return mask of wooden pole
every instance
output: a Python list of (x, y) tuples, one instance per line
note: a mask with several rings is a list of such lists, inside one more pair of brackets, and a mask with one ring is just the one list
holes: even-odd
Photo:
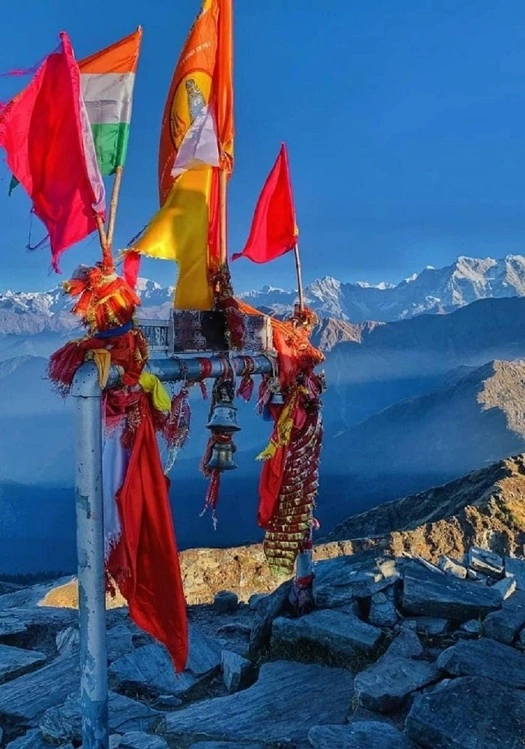
[(109, 247), (105, 228), (104, 223), (101, 217), (97, 213), (96, 220), (97, 228), (99, 236), (99, 239), (102, 251), (102, 258), (103, 264), (106, 269), (112, 269), (113, 265), (113, 261), (111, 251)]
[(297, 278), (298, 289), (299, 309), (302, 312), (304, 309), (304, 296), (302, 278), (302, 272), (299, 251), (298, 243), (297, 242), (293, 249), (294, 255)]
[(117, 166), (115, 176), (110, 204), (108, 224), (107, 242), (110, 252), (112, 248), (116, 217), (116, 213), (118, 204), (120, 188), (123, 174), (123, 166)]
[(227, 178), (228, 176), (226, 170), (222, 169), (220, 172), (220, 267), (223, 268), (227, 266)]

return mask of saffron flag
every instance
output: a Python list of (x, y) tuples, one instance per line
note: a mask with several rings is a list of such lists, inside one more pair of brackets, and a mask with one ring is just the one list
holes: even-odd
[[(218, 210), (219, 170), (231, 171), (233, 164), (232, 17), (232, 0), (204, 0), (201, 11), (189, 34), (175, 70), (164, 111), (159, 149), (159, 195), (161, 208), (133, 250), (151, 257), (177, 261), (179, 269), (174, 305), (178, 308), (208, 310), (214, 305), (210, 276), (219, 264), (218, 235)], [(125, 267), (137, 274), (137, 255), (133, 251), (127, 254)]]
[(128, 144), (134, 86), (143, 30), (139, 27), (136, 31), (102, 50), (79, 62), (82, 92), (92, 130), (100, 170), (103, 175), (113, 174), (117, 167), (124, 166)]
[(62, 31), (58, 48), (46, 58), (27, 87), (10, 101), (0, 112), (0, 144), (6, 150), (8, 166), (13, 175), (23, 186), (33, 202), (33, 210), (47, 228), (51, 247), (53, 269), (58, 272), (58, 260), (64, 250), (87, 236), (96, 229), (96, 215), (104, 217), (105, 205), (104, 187), (96, 159), (92, 135), (81, 93), (80, 74), (68, 35)]
[(294, 248), (297, 242), (298, 233), (289, 170), (286, 144), (282, 144), (278, 157), (265, 183), (257, 203), (248, 240), (243, 251), (232, 256), (233, 261), (243, 256), (257, 263), (264, 263), (273, 260)]

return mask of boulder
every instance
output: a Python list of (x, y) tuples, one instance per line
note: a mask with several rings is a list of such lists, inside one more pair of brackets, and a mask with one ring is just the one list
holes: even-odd
[(421, 660), (415, 660), (386, 654), (384, 657), (356, 676), (354, 684), (355, 691), (358, 702), (361, 706), (367, 709), (384, 713), (393, 711), (401, 708), (409, 694), (439, 680), (439, 669), (435, 664)]
[(246, 659), (234, 652), (223, 649), (221, 656), (221, 663), (224, 683), (229, 694), (231, 694), (247, 687), (251, 684), (254, 674), (254, 667), (251, 661)]
[(252, 628), (249, 645), (250, 653), (255, 654), (261, 649), (265, 647), (269, 644), (271, 635), (273, 622), (287, 607), (293, 581), (289, 580), (283, 583), (274, 591), (263, 600), (257, 608), (255, 619)]
[(46, 661), (46, 656), (42, 653), (4, 645), (0, 645), (0, 684), (18, 678), (18, 677), (31, 672), (42, 666)]
[(474, 618), (482, 617), (502, 607), (502, 596), (498, 591), (483, 587), (449, 576), (429, 573), (423, 570), (416, 572), (415, 568), (411, 568), (405, 572), (402, 604), (404, 611), (409, 614), (422, 615), (447, 619), (459, 622)]
[(58, 653), (62, 655), (74, 652), (79, 646), (80, 636), (78, 628), (70, 626), (65, 629), (60, 631), (56, 636), (55, 641)]
[(486, 636), (507, 644), (511, 644), (519, 632), (525, 625), (525, 592), (520, 591), (504, 602), (502, 610), (489, 614), (483, 622), (483, 631)]
[(9, 611), (0, 611), (0, 638), (23, 634), (27, 631), (27, 627), (24, 621)]
[(273, 622), (271, 645), (278, 652), (283, 646), (292, 652), (302, 646), (311, 649), (315, 652), (320, 648), (329, 653), (337, 659), (348, 661), (351, 667), (353, 658), (362, 653), (372, 653), (378, 646), (382, 638), (382, 631), (349, 614), (343, 614), (338, 611), (327, 609), (315, 611), (307, 616), (296, 619), (278, 618)]
[(280, 742), (306, 744), (308, 731), (315, 725), (344, 723), (353, 695), (353, 678), (347, 670), (283, 661), (276, 661), (263, 664), (258, 681), (250, 688), (232, 695), (203, 701), (165, 716), (158, 730), (174, 745), (203, 741), (259, 742), (269, 744)]
[(517, 587), (516, 581), (513, 576), (506, 576), (506, 577), (498, 581), (492, 585), (492, 589), (497, 591), (501, 593), (503, 600), (507, 599), (516, 591)]
[(371, 625), (378, 627), (391, 627), (395, 625), (399, 618), (395, 603), (395, 588), (392, 586), (374, 594), (371, 598), (370, 610), (368, 620)]
[(518, 592), (519, 591), (525, 591), (525, 559), (519, 558), (505, 557), (505, 570), (506, 574), (511, 576), (515, 579)]
[(445, 555), (442, 555), (438, 561), (438, 565), (439, 569), (443, 572), (454, 576), (460, 579), (467, 579), (467, 568), (456, 561)]
[(316, 726), (309, 731), (308, 738), (311, 745), (314, 749), (415, 749), (414, 744), (396, 728), (389, 723), (372, 721), (360, 721), (342, 726)]
[(133, 651), (134, 649), (133, 634), (129, 627), (125, 624), (118, 624), (108, 630), (107, 637), (107, 652), (109, 661), (113, 661)]
[(486, 575), (493, 578), (499, 579), (504, 576), (505, 570), (503, 559), (498, 555), (492, 552), (475, 547), (471, 547), (468, 552), (467, 558), (469, 567), (475, 571)]
[(442, 636), (448, 632), (450, 628), (450, 623), (447, 619), (435, 617), (420, 616), (414, 619), (416, 631), (421, 634), (430, 637)]
[(229, 591), (219, 591), (214, 598), (214, 608), (217, 613), (222, 614), (232, 613), (237, 610), (239, 601), (236, 593)]
[[(68, 741), (80, 742), (81, 738), (81, 714), (80, 697), (77, 692), (69, 696), (62, 706), (48, 709), (40, 721), (40, 730), (43, 737), (48, 741), (55, 744)], [(149, 729), (160, 713), (144, 704), (113, 692), (109, 692), (109, 728), (112, 733), (125, 733), (131, 731), (145, 731)]]
[(416, 633), (409, 629), (402, 629), (391, 643), (383, 657), (391, 656), (407, 658), (416, 658), (422, 655), (424, 651), (423, 647)]
[(513, 689), (479, 677), (466, 677), (454, 680), (442, 687), (416, 697), (407, 718), (405, 728), (407, 736), (423, 749), (505, 749), (521, 747), (525, 738), (524, 716), (525, 712), (525, 692)]
[[(465, 637), (476, 638), (482, 636), (484, 624), (478, 619), (473, 619), (461, 624), (459, 633), (461, 637)], [(498, 611), (493, 613), (499, 613)], [(488, 615), (492, 616), (493, 614)]]
[(313, 586), (313, 593), (315, 605), (320, 608), (332, 608), (344, 605), (356, 598), (368, 598), (392, 585), (400, 576), (395, 560), (384, 557), (379, 557), (375, 554), (363, 554), (352, 556), (343, 556), (321, 561), (315, 565), (315, 574)]
[(265, 749), (262, 744), (258, 743), (231, 742), (227, 741), (206, 741), (202, 742), (200, 741), (196, 743), (192, 743), (189, 749)]
[(483, 638), (473, 641), (461, 641), (444, 651), (440, 656), (437, 663), (440, 669), (453, 676), (475, 676), (501, 683), (506, 686), (525, 689), (525, 654), (513, 648), (491, 639)]
[(218, 670), (221, 660), (221, 647), (218, 641), (203, 634), (194, 627), (190, 627), (189, 654), (186, 669), (182, 674), (176, 674), (170, 657), (165, 648), (157, 643), (140, 647), (114, 661), (109, 668), (111, 684), (127, 689), (133, 689), (145, 695), (157, 697), (162, 694), (182, 698), (188, 696), (195, 688)]
[(51, 749), (49, 743), (45, 741), (41, 733), (38, 729), (33, 729), (8, 744), (7, 745), (6, 749)]
[(0, 714), (21, 723), (29, 728), (36, 726), (40, 718), (46, 710), (52, 707), (63, 704), (69, 694), (77, 688), (80, 680), (79, 660), (77, 655), (69, 655), (58, 658), (48, 665), (0, 686)]
[(248, 603), (250, 610), (255, 611), (259, 608), (261, 604), (267, 596), (267, 594), (252, 594), (249, 599)]

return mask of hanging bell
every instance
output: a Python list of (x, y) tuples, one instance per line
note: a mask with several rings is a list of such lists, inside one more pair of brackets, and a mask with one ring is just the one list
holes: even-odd
[(209, 421), (206, 427), (214, 432), (232, 433), (241, 430), (237, 423), (237, 419), (236, 415), (237, 409), (231, 402), (223, 401), (219, 401), (213, 406)]
[(231, 442), (221, 443), (216, 442), (213, 446), (210, 458), (206, 465), (207, 469), (211, 470), (215, 469), (221, 471), (236, 469), (237, 466), (233, 459), (233, 448)]
[(282, 392), (278, 391), (274, 392), (273, 392), (270, 398), (270, 404), (276, 406), (281, 406), (285, 404), (285, 401)]

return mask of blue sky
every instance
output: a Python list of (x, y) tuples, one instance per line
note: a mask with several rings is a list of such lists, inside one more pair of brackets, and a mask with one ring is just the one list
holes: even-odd
[[(230, 189), (230, 251), (239, 251), (247, 234), (255, 200), (283, 139), (288, 142), (306, 282), (325, 274), (345, 280), (396, 281), (429, 264), (439, 266), (462, 254), (501, 256), (525, 251), (525, 4), (520, 0), (369, 0), (235, 0), (236, 166)], [(78, 59), (143, 25), (144, 36), (136, 86), (131, 138), (118, 217), (116, 244), (123, 247), (153, 214), (157, 207), (156, 170), (160, 120), (175, 61), (201, 0), (105, 0), (45, 0), (20, 0), (3, 6), (0, 72), (33, 64), (54, 48), (59, 30), (69, 31)], [(46, 289), (67, 277), (77, 263), (93, 261), (99, 254), (95, 237), (64, 254), (62, 277), (50, 275), (48, 251), (25, 252), (29, 225), (29, 201), (20, 189), (8, 199), (8, 175), (4, 164), (0, 169), (0, 220), (3, 256), (0, 289)], [(233, 265), (234, 283), (239, 290), (270, 284), (291, 287), (294, 283), (293, 261), (290, 256), (264, 267), (241, 260)], [(166, 284), (174, 282), (175, 270), (171, 263), (145, 262), (142, 274)], [(24, 82), (0, 77), (0, 99), (5, 100)], [(37, 219), (33, 220), (33, 242), (45, 234)]]

